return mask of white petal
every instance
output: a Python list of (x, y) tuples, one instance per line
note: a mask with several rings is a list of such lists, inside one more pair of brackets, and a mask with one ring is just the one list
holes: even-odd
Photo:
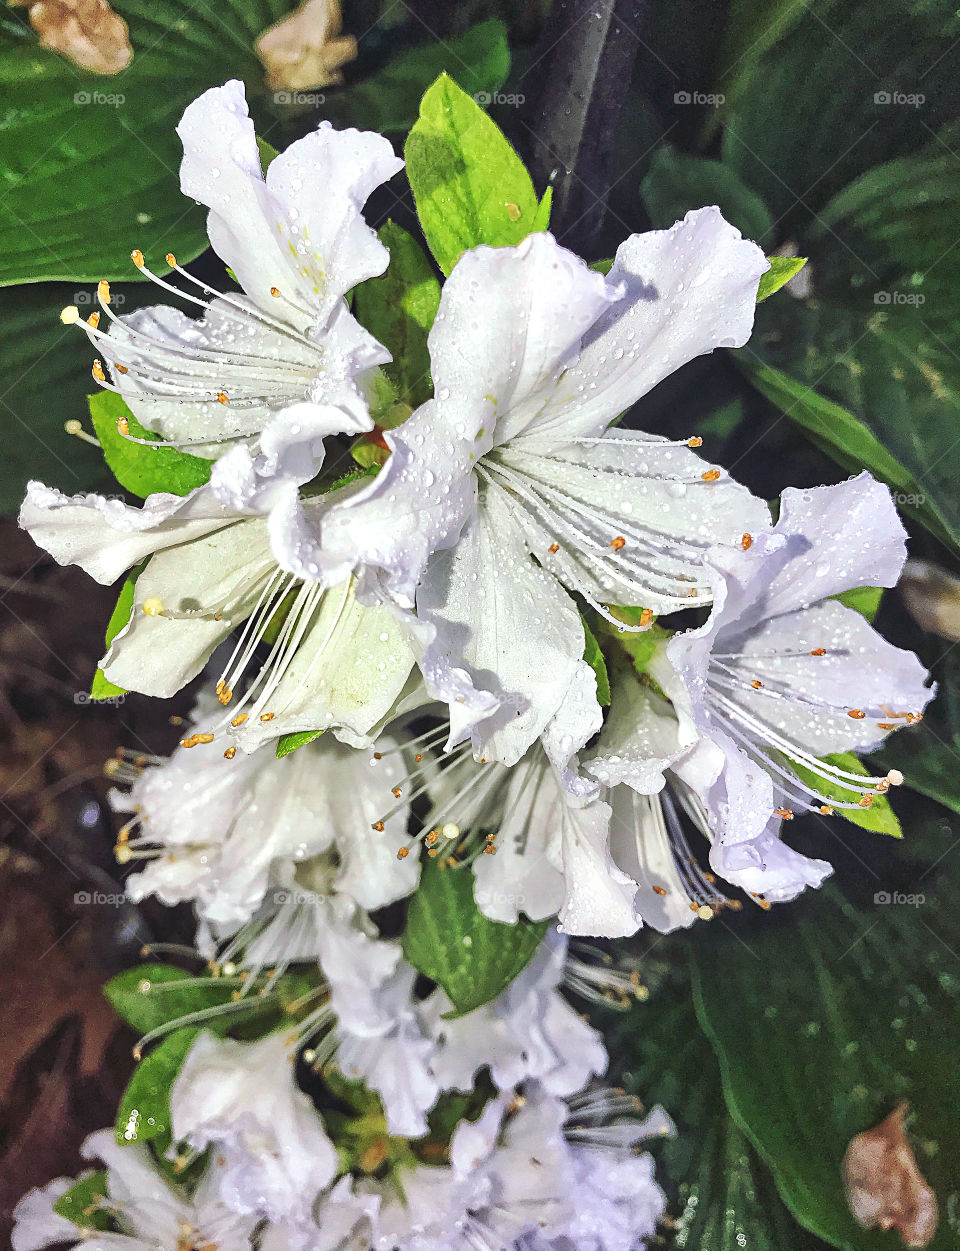
[(791, 901), (807, 887), (817, 889), (834, 871), (828, 862), (802, 855), (781, 841), (777, 833), (778, 821), (774, 820), (759, 838), (750, 842), (715, 846), (711, 854), (711, 867), (728, 882), (751, 895), (760, 896), (768, 903)]
[[(157, 553), (136, 580), (133, 609), (128, 624), (115, 636), (101, 664), (106, 676), (122, 688), (166, 699), (199, 674), (217, 645), (254, 610), (264, 585), (275, 567), (267, 541), (266, 525), (260, 520), (245, 519), (193, 541)], [(164, 611), (149, 614), (142, 611), (147, 600), (159, 600)]]
[(620, 937), (635, 933), (642, 923), (636, 901), (637, 885), (615, 865), (609, 847), (610, 807), (600, 799), (578, 810), (566, 803), (563, 808), (560, 846), (550, 859), (564, 873), (565, 899), (559, 911), (559, 929), (564, 933), (610, 937)]
[(465, 530), (455, 548), (434, 555), (417, 596), (417, 615), (437, 629), (436, 640), (426, 657), (428, 664), (438, 652), (450, 665), (466, 667), (476, 682), (499, 699), (501, 707), (474, 729), (474, 744), (478, 754), (514, 765), (558, 711), (576, 675), (584, 649), (583, 627), (574, 603), (554, 579), (531, 560), (500, 492), (488, 494), (475, 520)]
[[(234, 80), (208, 91), (187, 108), (177, 129), (185, 147), (180, 179), (183, 193), (210, 206), (208, 232), (214, 249), (237, 276), (241, 286), (264, 310), (302, 329), (324, 324), (339, 298), (357, 282), (385, 270), (389, 257), (359, 213), (370, 191), (402, 167), (386, 139), (354, 131), (336, 132), (329, 125), (295, 143), (274, 160), (264, 181), (253, 124), (248, 114), (242, 83)], [(271, 296), (271, 287), (279, 289), (279, 297)]]
[(769, 266), (759, 246), (742, 239), (739, 232), (725, 221), (716, 206), (692, 211), (669, 229), (631, 236), (620, 245), (607, 285), (626, 291), (589, 332), (578, 361), (568, 370), (550, 403), (550, 413), (542, 416), (539, 429), (549, 429), (557, 439), (599, 434), (616, 416), (685, 363), (718, 347), (741, 347), (751, 334), (759, 279)]
[(365, 606), (356, 600), (349, 582), (326, 592), (280, 681), (263, 689), (248, 708), (249, 718), (230, 734), (244, 751), (253, 751), (262, 743), (288, 733), (332, 728), (350, 735), (353, 744), (372, 741), (403, 693), (415, 660), (403, 627), (387, 608)]
[(619, 664), (613, 671), (612, 704), (603, 727), (599, 744), (591, 753), (585, 765), (586, 770), (606, 787), (614, 787), (623, 783), (642, 794), (654, 794), (663, 788), (664, 770), (672, 764), (696, 741), (697, 732), (690, 718), (683, 710), (663, 699), (630, 668)]
[(581, 660), (560, 706), (543, 731), (541, 743), (564, 788), (572, 794), (582, 798), (594, 795), (599, 788), (593, 779), (581, 775), (575, 755), (602, 728), (603, 716), (597, 695), (597, 680), (595, 672), (586, 661)]
[(81, 1240), (81, 1232), (75, 1224), (54, 1212), (54, 1205), (74, 1183), (73, 1178), (57, 1178), (41, 1188), (32, 1189), (19, 1200), (12, 1214), (14, 1225), (11, 1234), (11, 1251), (39, 1251), (54, 1244), (78, 1244)]
[(697, 919), (697, 914), (690, 906), (691, 900), (678, 868), (658, 795), (638, 794), (628, 786), (616, 786), (611, 795), (610, 847), (615, 864), (637, 883), (636, 907), (644, 923), (663, 933), (691, 926)]
[(200, 487), (184, 497), (159, 492), (148, 497), (140, 509), (126, 504), (122, 500), (91, 494), (69, 497), (36, 481), (30, 481), (18, 521), (40, 547), (49, 552), (60, 564), (77, 564), (100, 584), (109, 585), (145, 556), (211, 533), (236, 520), (213, 497), (208, 487)]
[(781, 514), (775, 531), (790, 536), (797, 535), (805, 539), (806, 549), (796, 553), (783, 573), (772, 582), (765, 598), (765, 613), (770, 616), (783, 614), (857, 586), (895, 586), (906, 558), (906, 537), (889, 489), (866, 473), (837, 485), (800, 490), (788, 487), (781, 496)]

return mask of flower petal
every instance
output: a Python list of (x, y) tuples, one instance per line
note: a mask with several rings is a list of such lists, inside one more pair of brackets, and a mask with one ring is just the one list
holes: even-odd
[(697, 919), (696, 910), (690, 907), (690, 897), (678, 868), (658, 796), (637, 793), (628, 786), (616, 786), (611, 794), (610, 847), (614, 862), (637, 884), (635, 905), (644, 923), (663, 933), (691, 926)]
[(559, 845), (548, 854), (550, 860), (564, 875), (565, 897), (558, 914), (559, 930), (564, 933), (610, 937), (620, 937), (634, 934), (641, 924), (636, 883), (615, 865), (609, 846), (610, 806), (598, 799), (579, 809), (568, 803), (563, 804)]
[(574, 604), (556, 581), (531, 560), (500, 492), (490, 492), (455, 548), (434, 555), (417, 595), (417, 616), (436, 628), (436, 638), (425, 657), (430, 664), (437, 652), (451, 665), (466, 667), (475, 681), (499, 699), (501, 707), (473, 728), (475, 750), (487, 758), (515, 765), (560, 708), (577, 673), (584, 649), (583, 625)]
[(751, 335), (759, 279), (769, 266), (760, 248), (725, 221), (716, 206), (692, 211), (670, 229), (632, 235), (621, 244), (606, 283), (623, 293), (587, 334), (579, 359), (567, 372), (538, 423), (539, 432), (549, 432), (555, 440), (600, 434), (617, 416), (683, 364), (718, 347), (741, 347)]
[(61, 565), (76, 564), (102, 585), (111, 584), (144, 556), (209, 534), (237, 520), (214, 499), (207, 486), (200, 487), (184, 497), (159, 492), (148, 497), (140, 509), (126, 504), (122, 500), (91, 494), (70, 496), (31, 480), (18, 519), (37, 544), (52, 555)]
[(380, 136), (353, 131), (336, 132), (326, 123), (274, 159), (264, 180), (253, 123), (248, 114), (243, 84), (233, 79), (221, 87), (208, 90), (188, 107), (177, 129), (185, 147), (180, 179), (183, 193), (209, 206), (208, 231), (213, 249), (234, 272), (245, 292), (267, 313), (303, 331), (323, 326), (340, 298), (359, 281), (384, 271), (390, 256), (363, 221), (360, 210), (371, 190), (403, 167), (388, 142)]

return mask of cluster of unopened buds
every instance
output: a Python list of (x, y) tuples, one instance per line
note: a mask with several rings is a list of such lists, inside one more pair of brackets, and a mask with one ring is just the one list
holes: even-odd
[[(845, 598), (854, 588), (894, 586), (906, 557), (905, 534), (888, 490), (865, 474), (834, 486), (784, 491), (774, 524), (770, 506), (699, 455), (700, 437), (671, 441), (616, 423), (636, 401), (694, 356), (747, 342), (768, 260), (712, 207), (692, 211), (672, 229), (628, 237), (606, 273), (573, 255), (513, 202), (502, 206), (516, 243), (465, 249), (440, 285), (413, 240), (392, 226), (379, 238), (362, 217), (366, 198), (404, 165), (382, 136), (323, 125), (272, 159), (265, 173), (240, 83), (203, 94), (182, 118), (182, 192), (209, 207), (209, 241), (240, 289), (218, 292), (167, 254), (170, 281), (132, 252), (138, 273), (201, 316), (167, 303), (119, 316), (102, 281), (97, 313), (63, 312), (94, 345), (99, 441), (121, 481), (133, 457), (143, 504), (29, 485), (20, 521), (44, 550), (106, 584), (127, 577), (97, 679), (103, 694), (125, 689), (166, 699), (204, 675), (190, 724), (169, 759), (121, 750), (110, 765), (128, 896), (194, 905), (204, 972), (162, 975), (199, 1006), (174, 1013), (140, 1044), (145, 1064), (160, 1039), (182, 1039), (165, 1136), (95, 1134), (87, 1150), (107, 1171), (28, 1195), (18, 1210), (17, 1251), (105, 1231), (103, 1246), (392, 1250), (639, 1247), (654, 1234), (665, 1200), (637, 1143), (671, 1127), (659, 1109), (640, 1119), (632, 1097), (603, 1088), (604, 1044), (565, 996), (628, 1004), (646, 997), (637, 969), (607, 963), (586, 941), (689, 926), (746, 897), (767, 908), (819, 885), (832, 870), (781, 839), (781, 823), (808, 811), (831, 817), (877, 804), (902, 774), (872, 775), (857, 759), (918, 718), (933, 692), (918, 658), (889, 644)], [(542, 929), (498, 996), (458, 1015), (439, 975), (425, 988), (411, 927), (420, 900), (442, 887), (485, 923)], [(417, 377), (365, 324), (386, 267), (436, 295)], [(404, 315), (391, 305), (372, 319), (378, 328)], [(145, 975), (146, 995), (172, 995)]]

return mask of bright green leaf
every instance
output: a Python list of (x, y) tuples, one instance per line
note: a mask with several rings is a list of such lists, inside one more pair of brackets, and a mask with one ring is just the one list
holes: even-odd
[(425, 861), (419, 887), (410, 902), (402, 943), (405, 957), (419, 971), (442, 986), (458, 1015), (466, 1014), (498, 997), (529, 962), (546, 933), (548, 921), (533, 922), (522, 916), (514, 926), (489, 920), (480, 911), (474, 899), (474, 876), (468, 865), (451, 866), (439, 858)]
[(599, 704), (603, 707), (609, 706), (611, 699), (611, 693), (609, 679), (603, 653), (596, 638), (585, 621), (582, 617), (585, 636), (585, 647), (583, 659), (590, 665), (596, 675), (597, 685), (597, 697)]
[(872, 623), (878, 611), (883, 594), (885, 588), (865, 586), (851, 589), (832, 597), (861, 614), (868, 622)]
[(284, 734), (278, 739), (276, 747), (276, 758), (280, 759), (315, 740), (325, 731), (315, 730)]
[[(116, 604), (107, 626), (105, 637), (105, 647), (108, 648), (115, 637), (129, 622), (133, 608), (137, 571), (133, 571), (125, 580)], [(96, 701), (114, 698), (126, 694), (125, 689), (113, 683), (107, 678), (102, 669), (97, 668), (91, 687), (91, 698)]]
[(436, 314), (440, 297), (440, 287), (429, 262), (418, 243), (404, 229), (388, 221), (379, 232), (380, 241), (390, 250), (390, 264), (384, 276), (363, 282), (354, 292), (354, 311), (358, 319), (392, 354), (393, 362), (384, 367), (384, 373), (395, 388), (397, 399), (412, 410), (431, 396), (429, 353), (427, 349), (427, 336)]
[[(109, 391), (102, 391), (89, 397), (90, 414), (106, 461), (120, 484), (128, 490), (144, 498), (155, 492), (166, 492), (183, 496), (209, 480), (212, 462), (169, 447), (152, 447), (133, 441), (137, 438), (153, 441), (156, 437), (142, 427), (119, 395)], [(122, 418), (126, 418), (131, 439), (120, 434), (116, 424)]]
[(257, 144), (260, 157), (261, 167), (264, 173), (272, 162), (279, 154), (278, 150), (259, 136), (257, 136)]
[(99, 1205), (108, 1194), (107, 1173), (103, 1170), (98, 1170), (77, 1181), (54, 1202), (53, 1209), (56, 1214), (73, 1223), (82, 1229), (105, 1231), (112, 1229), (112, 1222), (108, 1211)]
[(201, 1031), (197, 1028), (184, 1028), (177, 1030), (163, 1038), (138, 1064), (127, 1086), (118, 1108), (115, 1123), (116, 1140), (120, 1145), (160, 1138), (169, 1139), (171, 1135), (170, 1091), (191, 1045)]
[(770, 264), (770, 269), (761, 276), (757, 296), (758, 303), (768, 298), (779, 290), (802, 270), (807, 262), (807, 258), (771, 256), (767, 258)]
[[(851, 808), (835, 807), (835, 814), (867, 830), (897, 838), (903, 838), (903, 832), (897, 816), (885, 795), (874, 795), (871, 805), (866, 808), (857, 807)], [(824, 797), (828, 803), (845, 803), (856, 802), (856, 796), (841, 785), (829, 782), (794, 760), (784, 761), (806, 784)], [(822, 757), (825, 763), (862, 776), (870, 776), (869, 772), (852, 751)]]
[(461, 253), (482, 244), (497, 246), (515, 245), (539, 226), (542, 212), (530, 176), (514, 149), (482, 108), (445, 73), (427, 91), (421, 103), (419, 117), (408, 138), (405, 149), (406, 167), (425, 237), (443, 273), (449, 274)]

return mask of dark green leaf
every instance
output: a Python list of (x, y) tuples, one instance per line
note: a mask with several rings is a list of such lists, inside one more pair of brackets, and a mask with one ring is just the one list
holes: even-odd
[(647, 1107), (659, 1102), (676, 1122), (677, 1135), (653, 1146), (657, 1179), (667, 1192), (669, 1213), (677, 1224), (665, 1235), (668, 1251), (821, 1251), (826, 1246), (797, 1225), (781, 1201), (768, 1171), (725, 1107), (718, 1064), (696, 1018), (688, 980), (675, 976), (646, 1003), (615, 1019), (606, 1036), (617, 1079)]
[(385, 275), (362, 283), (354, 292), (354, 310), (358, 319), (393, 355), (392, 363), (384, 367), (385, 374), (396, 390), (399, 401), (412, 410), (431, 396), (430, 361), (427, 346), (427, 336), (436, 314), (440, 296), (440, 287), (428, 260), (417, 242), (404, 229), (388, 221), (379, 232), (380, 239), (390, 251), (390, 263)]
[[(159, 964), (146, 964), (123, 971), (111, 978), (104, 987), (104, 993), (116, 1012), (139, 1032), (145, 1034), (169, 1022), (199, 1010), (231, 1002), (235, 984), (214, 978), (203, 978), (201, 984), (196, 984), (190, 974), (174, 966)], [(178, 989), (176, 983), (189, 979), (192, 984)]]
[(256, 37), (293, 7), (287, 0), (220, 0), (215, 9), (181, 0), (118, 0), (116, 9), (128, 22), (134, 55), (129, 68), (110, 78), (79, 70), (65, 58), (40, 46), (24, 15), (6, 20), (0, 30), (0, 80), (4, 81), (5, 123), (0, 130), (0, 166), (5, 172), (5, 189), (0, 206), (0, 283), (45, 280), (91, 281), (132, 276), (131, 250), (138, 246), (153, 263), (171, 249), (185, 262), (206, 249), (205, 210), (179, 194), (178, 173), (182, 150), (175, 128), (186, 105), (208, 88), (235, 76), (259, 86), (263, 70), (252, 48)]
[(548, 921), (534, 922), (522, 917), (515, 926), (491, 921), (478, 910), (473, 893), (474, 876), (468, 865), (448, 866), (446, 860), (425, 860), (419, 888), (411, 899), (402, 940), (404, 955), (421, 973), (439, 983), (449, 997), (457, 1015), (463, 1015), (495, 999), (528, 964), (546, 932)]
[(324, 730), (315, 730), (290, 733), (282, 735), (277, 741), (276, 750), (276, 758), (280, 759), (313, 741), (322, 734)]
[(448, 275), (463, 251), (484, 244), (502, 246), (518, 244), (529, 232), (543, 228), (543, 216), (529, 175), (519, 157), (494, 122), (448, 75), (442, 74), (423, 96), (418, 119), (405, 146), (406, 167), (425, 237), (441, 269)]
[[(960, 945), (955, 876), (912, 875), (906, 892), (893, 892), (883, 878), (874, 879), (874, 902), (854, 907), (831, 882), (762, 929), (762, 938), (745, 942), (734, 931), (736, 919), (694, 950), (697, 1012), (718, 1053), (729, 1108), (775, 1174), (783, 1197), (799, 1222), (844, 1251), (891, 1251), (890, 1234), (860, 1229), (847, 1206), (841, 1179), (841, 1161), (851, 1138), (879, 1122), (903, 1100), (913, 1111), (911, 1137), (919, 1167), (936, 1193), (942, 1218), (930, 1251), (955, 1251), (956, 1236), (948, 1217), (956, 1189), (956, 1162), (960, 1157), (960, 1129), (956, 1116), (955, 1042), (960, 1023), (960, 980), (955, 953)], [(938, 835), (944, 853), (927, 852), (930, 862), (949, 852), (954, 836)]]
[(683, 218), (688, 211), (710, 204), (718, 205), (726, 219), (738, 228), (745, 237), (764, 242), (772, 233), (772, 218), (762, 200), (742, 182), (736, 173), (718, 161), (685, 154), (665, 144), (655, 154), (648, 172), (641, 185), (642, 194), (653, 226), (665, 229)]
[(610, 685), (603, 653), (596, 638), (584, 619), (585, 647), (583, 659), (590, 665), (596, 675), (597, 685), (597, 698), (600, 705), (604, 707), (609, 706), (611, 699)]
[(929, 494), (922, 491), (905, 466), (892, 455), (863, 422), (842, 406), (760, 361), (745, 349), (735, 356), (753, 384), (786, 415), (808, 432), (814, 441), (850, 471), (867, 470), (891, 487), (902, 510), (913, 514), (926, 526), (949, 541), (950, 532)]
[(112, 1229), (112, 1223), (108, 1212), (98, 1205), (108, 1195), (107, 1176), (105, 1170), (98, 1170), (75, 1182), (53, 1205), (53, 1212), (83, 1229), (106, 1231)]
[(783, 257), (773, 256), (767, 258), (770, 263), (770, 269), (761, 276), (757, 296), (757, 303), (761, 302), (778, 291), (800, 272), (807, 263), (806, 258), (796, 257)]
[[(183, 496), (209, 480), (212, 462), (169, 447), (150, 447), (133, 440), (144, 439), (152, 441), (157, 438), (142, 427), (119, 395), (109, 391), (102, 391), (89, 397), (90, 414), (107, 463), (120, 484), (143, 498), (155, 492), (166, 492)], [(117, 424), (121, 418), (126, 418), (131, 439), (119, 433)]]
[(201, 1031), (195, 1027), (177, 1030), (163, 1038), (137, 1065), (120, 1102), (115, 1123), (116, 1140), (120, 1145), (160, 1138), (170, 1139), (171, 1134), (170, 1091), (191, 1045)]
[(384, 68), (366, 80), (340, 91), (329, 91), (323, 111), (339, 127), (348, 125), (388, 133), (408, 131), (416, 121), (421, 97), (437, 76), (446, 71), (453, 74), (471, 96), (482, 104), (487, 103), (504, 83), (510, 70), (510, 55), (504, 24), (498, 20), (490, 20), (479, 24), (456, 38), (434, 42), (402, 52), (390, 60)]

